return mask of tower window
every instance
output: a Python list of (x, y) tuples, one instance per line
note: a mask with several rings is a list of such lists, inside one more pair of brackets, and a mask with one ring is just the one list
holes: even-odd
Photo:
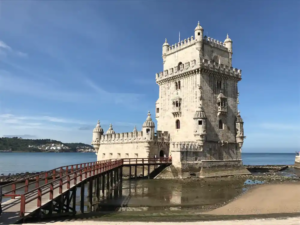
[(217, 89), (219, 89), (220, 90), (222, 86), (222, 82), (221, 81), (217, 81)]
[(178, 105), (178, 101), (176, 101), (176, 107), (180, 106)]
[(176, 129), (180, 129), (180, 120), (176, 120)]
[(223, 124), (222, 120), (219, 120), (219, 129), (223, 129)]
[(156, 112), (159, 113), (159, 108), (158, 109), (157, 107)]
[(198, 36), (200, 36), (200, 32), (198, 32)]
[(177, 69), (178, 67), (178, 71), (182, 69), (180, 68), (183, 67), (183, 63), (181, 62), (179, 62)]
[(175, 83), (175, 90), (179, 89), (178, 88), (178, 85), (176, 81)]
[(202, 125), (202, 120), (199, 120), (198, 123), (198, 125)]
[(178, 83), (178, 89), (181, 89), (181, 84), (179, 80)]
[(150, 133), (150, 129), (146, 129), (146, 133), (149, 134)]

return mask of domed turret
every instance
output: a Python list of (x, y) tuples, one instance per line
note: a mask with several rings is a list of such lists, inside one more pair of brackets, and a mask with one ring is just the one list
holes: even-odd
[(200, 98), (200, 101), (198, 109), (195, 113), (194, 116), (194, 125), (195, 129), (194, 131), (194, 135), (198, 144), (199, 144), (201, 152), (203, 150), (203, 146), (206, 139), (206, 119), (207, 119), (206, 115), (202, 106), (202, 101)]
[(166, 58), (166, 54), (169, 48), (169, 45), (166, 38), (165, 41), (165, 42), (162, 47), (162, 54), (163, 62), (165, 62)]
[(198, 24), (195, 29), (195, 39), (198, 41), (202, 41), (203, 37), (203, 33), (204, 29), (203, 29), (201, 25), (200, 27), (200, 22), (198, 20)]
[(226, 48), (231, 52), (232, 52), (232, 40), (230, 39), (228, 33), (227, 36), (224, 42)]
[(101, 126), (100, 125), (100, 121), (98, 120), (97, 124), (93, 131), (95, 133), (100, 133), (102, 136), (104, 132)]
[(100, 144), (101, 134), (102, 136), (104, 132), (103, 131), (103, 130), (100, 125), (100, 121), (98, 120), (97, 124), (93, 131), (93, 137), (92, 144), (96, 151), (97, 152), (99, 148)]
[(152, 120), (150, 112), (148, 110), (148, 116), (146, 120), (143, 124), (143, 136), (147, 138), (145, 139), (152, 140), (154, 139), (154, 133), (155, 125), (153, 121)]
[(115, 134), (115, 131), (114, 131), (111, 123), (110, 126), (106, 133), (107, 134)]
[(155, 126), (154, 122), (152, 120), (151, 115), (149, 110), (148, 112), (148, 116), (146, 120), (143, 124), (143, 129), (145, 127), (149, 127), (154, 128)]

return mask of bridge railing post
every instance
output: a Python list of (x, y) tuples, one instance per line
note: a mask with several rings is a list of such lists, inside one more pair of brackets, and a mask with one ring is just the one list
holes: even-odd
[(50, 187), (49, 198), (51, 201), (53, 198), (53, 183), (50, 183)]
[(80, 183), (82, 180), (82, 170), (80, 170)]
[(74, 179), (74, 185), (78, 184), (77, 183), (77, 179), (78, 175), (77, 177), (77, 172), (75, 172)]
[(63, 184), (61, 183), (63, 183), (62, 178), (60, 178), (59, 189), (59, 194), (62, 194), (62, 188)]
[(38, 188), (38, 196), (37, 203), (37, 207), (41, 207), (42, 199), (42, 192), (41, 188)]
[(63, 168), (61, 166), (60, 168), (60, 178), (62, 178), (62, 175), (63, 171), (62, 173)]
[(20, 210), (20, 217), (24, 217), (25, 213), (25, 195), (21, 195), (21, 199)]
[(70, 175), (67, 175), (67, 189), (70, 189)]
[(73, 164), (71, 167), (71, 173), (75, 172), (74, 171)]
[(49, 183), (48, 182), (48, 172), (46, 172), (45, 175), (45, 184)]
[(52, 179), (55, 180), (56, 176), (56, 170), (53, 170), (52, 175)]
[(39, 186), (39, 175), (36, 176), (36, 181), (35, 188), (38, 188)]
[[(16, 183), (12, 184), (12, 194), (15, 195), (16, 193), (16, 184), (14, 184)], [(13, 196), (12, 199), (15, 199), (15, 196)]]

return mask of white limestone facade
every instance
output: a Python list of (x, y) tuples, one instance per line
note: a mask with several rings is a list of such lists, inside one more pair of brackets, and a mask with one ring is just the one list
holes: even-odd
[(204, 36), (204, 29), (198, 24), (194, 31), (195, 35), (170, 46), (166, 39), (162, 47), (163, 71), (156, 74), (156, 82), (159, 87), (159, 97), (156, 103), (157, 132), (155, 133), (154, 124), (149, 114), (141, 132), (135, 131), (128, 133), (116, 134), (109, 131), (105, 134), (100, 130), (98, 124), (94, 131), (93, 144), (97, 150), (98, 160), (113, 158), (122, 158), (149, 157), (172, 154), (173, 166), (182, 171), (199, 171), (202, 167), (234, 165), (238, 166), (242, 165), (241, 156), (241, 149), (245, 138), (242, 119), (238, 110), (238, 83), (241, 79), (241, 70), (232, 67), (232, 57), (233, 53), (232, 42), (228, 35), (223, 43), (209, 37)]

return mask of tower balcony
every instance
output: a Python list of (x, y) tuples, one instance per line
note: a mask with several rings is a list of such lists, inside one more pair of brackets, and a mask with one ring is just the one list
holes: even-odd
[(227, 105), (223, 106), (218, 106), (218, 116), (222, 114), (226, 114), (227, 112)]
[(178, 117), (181, 116), (181, 107), (179, 106), (177, 107), (173, 107), (172, 109), (172, 113), (174, 117)]

